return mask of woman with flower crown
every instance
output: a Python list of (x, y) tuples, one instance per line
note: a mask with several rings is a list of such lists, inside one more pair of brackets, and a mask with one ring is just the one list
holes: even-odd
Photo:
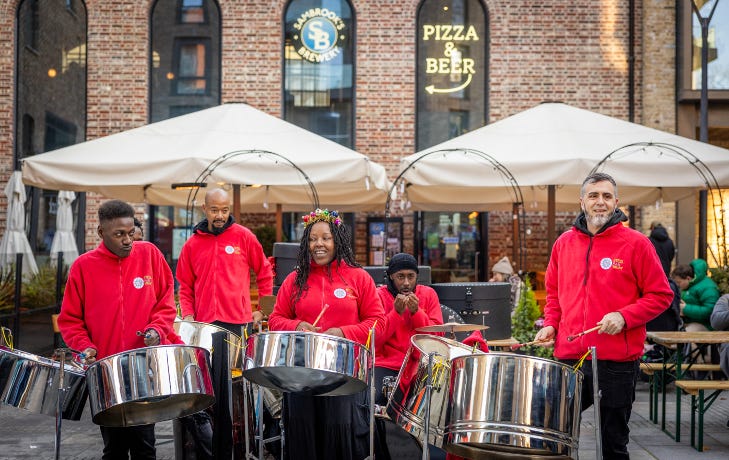
[[(269, 319), (269, 329), (275, 331), (312, 331), (345, 338), (365, 345), (371, 328), (376, 327), (380, 333), (384, 325), (384, 311), (372, 278), (355, 260), (349, 231), (336, 211), (318, 209), (302, 217), (305, 227), (301, 242), (296, 269), (284, 281), (278, 292), (275, 307)], [(369, 455), (369, 388), (351, 396), (312, 396), (301, 394), (285, 394), (283, 419), (285, 438), (284, 459), (313, 459), (361, 460)]]

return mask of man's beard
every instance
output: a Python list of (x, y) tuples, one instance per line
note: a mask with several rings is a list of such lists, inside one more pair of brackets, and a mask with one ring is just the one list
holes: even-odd
[(600, 215), (590, 215), (586, 213), (586, 218), (589, 224), (597, 228), (601, 228), (608, 222), (610, 218), (610, 214)]

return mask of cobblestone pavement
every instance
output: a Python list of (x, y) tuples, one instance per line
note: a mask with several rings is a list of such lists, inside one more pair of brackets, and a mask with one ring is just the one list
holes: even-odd
[[(633, 460), (662, 459), (726, 460), (729, 456), (729, 429), (726, 424), (729, 419), (729, 392), (721, 394), (705, 415), (705, 452), (699, 453), (689, 445), (690, 421), (690, 397), (684, 397), (682, 404), (682, 439), (680, 443), (675, 442), (648, 419), (648, 385), (640, 382), (630, 424), (631, 428), (630, 454)], [(53, 417), (29, 413), (7, 405), (0, 405), (0, 459), (55, 459), (55, 421)], [(60, 457), (64, 459), (97, 459), (101, 457), (102, 443), (98, 427), (91, 422), (88, 404), (80, 421), (62, 421)], [(579, 460), (595, 459), (595, 438), (592, 408), (583, 413), (579, 449)], [(156, 424), (158, 460), (175, 459), (172, 422), (168, 421)], [(673, 431), (675, 427), (675, 395), (671, 387), (667, 400), (667, 428)]]

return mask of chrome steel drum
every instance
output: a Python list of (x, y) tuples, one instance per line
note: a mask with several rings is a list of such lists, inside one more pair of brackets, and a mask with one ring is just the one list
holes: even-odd
[(313, 332), (267, 332), (255, 334), (248, 338), (248, 345), (246, 351), (246, 368), (243, 372), (244, 377), (257, 384), (285, 392), (304, 393), (329, 396), (354, 394), (367, 388), (370, 369), (370, 354), (366, 347), (351, 340)]
[(166, 345), (132, 350), (103, 358), (89, 366), (86, 373), (93, 422), (103, 426), (120, 427), (154, 423), (196, 413), (212, 405), (215, 401), (209, 367), (209, 352), (202, 347), (171, 345)]
[(212, 335), (218, 332), (222, 332), (226, 333), (226, 342), (228, 345), (229, 359), (229, 363), (231, 371), (238, 370), (238, 375), (243, 366), (243, 352), (244, 344), (241, 337), (227, 330), (227, 329), (210, 324), (201, 322), (177, 319), (174, 323), (174, 330), (186, 345), (196, 346), (204, 348), (213, 354), (212, 343)]
[(406, 355), (395, 385), (394, 391), (388, 401), (387, 414), (401, 427), (421, 441), (424, 437), (425, 421), (427, 401), (426, 393), (429, 353), (435, 353), (433, 361), (432, 388), (430, 403), (430, 422), (428, 442), (438, 447), (442, 447), (449, 396), (450, 368), (450, 360), (459, 356), (484, 353), (461, 343), (443, 337), (424, 334), (417, 334), (411, 337), (411, 345)]
[(448, 422), (445, 428), (445, 449), (449, 452), (471, 458), (474, 452), (490, 451), (524, 458), (545, 456), (567, 458), (577, 458), (580, 422), (582, 373), (556, 361), (508, 353), (487, 353), (489, 354), (458, 357), (451, 360), (450, 397), (448, 408)]
[[(0, 346), (0, 401), (5, 404), (26, 410), (30, 412), (52, 416), (56, 415), (59, 391), (60, 363), (56, 361), (18, 350), (12, 350)], [(83, 368), (67, 363), (64, 367), (64, 388), (66, 388), (62, 409), (62, 419), (80, 420), (87, 397), (86, 381)]]

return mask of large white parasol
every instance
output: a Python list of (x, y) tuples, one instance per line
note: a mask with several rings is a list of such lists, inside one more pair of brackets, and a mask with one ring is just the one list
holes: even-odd
[(34, 274), (38, 273), (37, 265), (27, 237), (25, 233), (25, 206), (26, 196), (25, 189), (20, 171), (15, 171), (11, 174), (10, 179), (5, 188), (4, 192), (8, 200), (6, 229), (0, 241), (0, 266), (4, 269), (15, 263), (17, 253), (23, 254), (23, 274)]

